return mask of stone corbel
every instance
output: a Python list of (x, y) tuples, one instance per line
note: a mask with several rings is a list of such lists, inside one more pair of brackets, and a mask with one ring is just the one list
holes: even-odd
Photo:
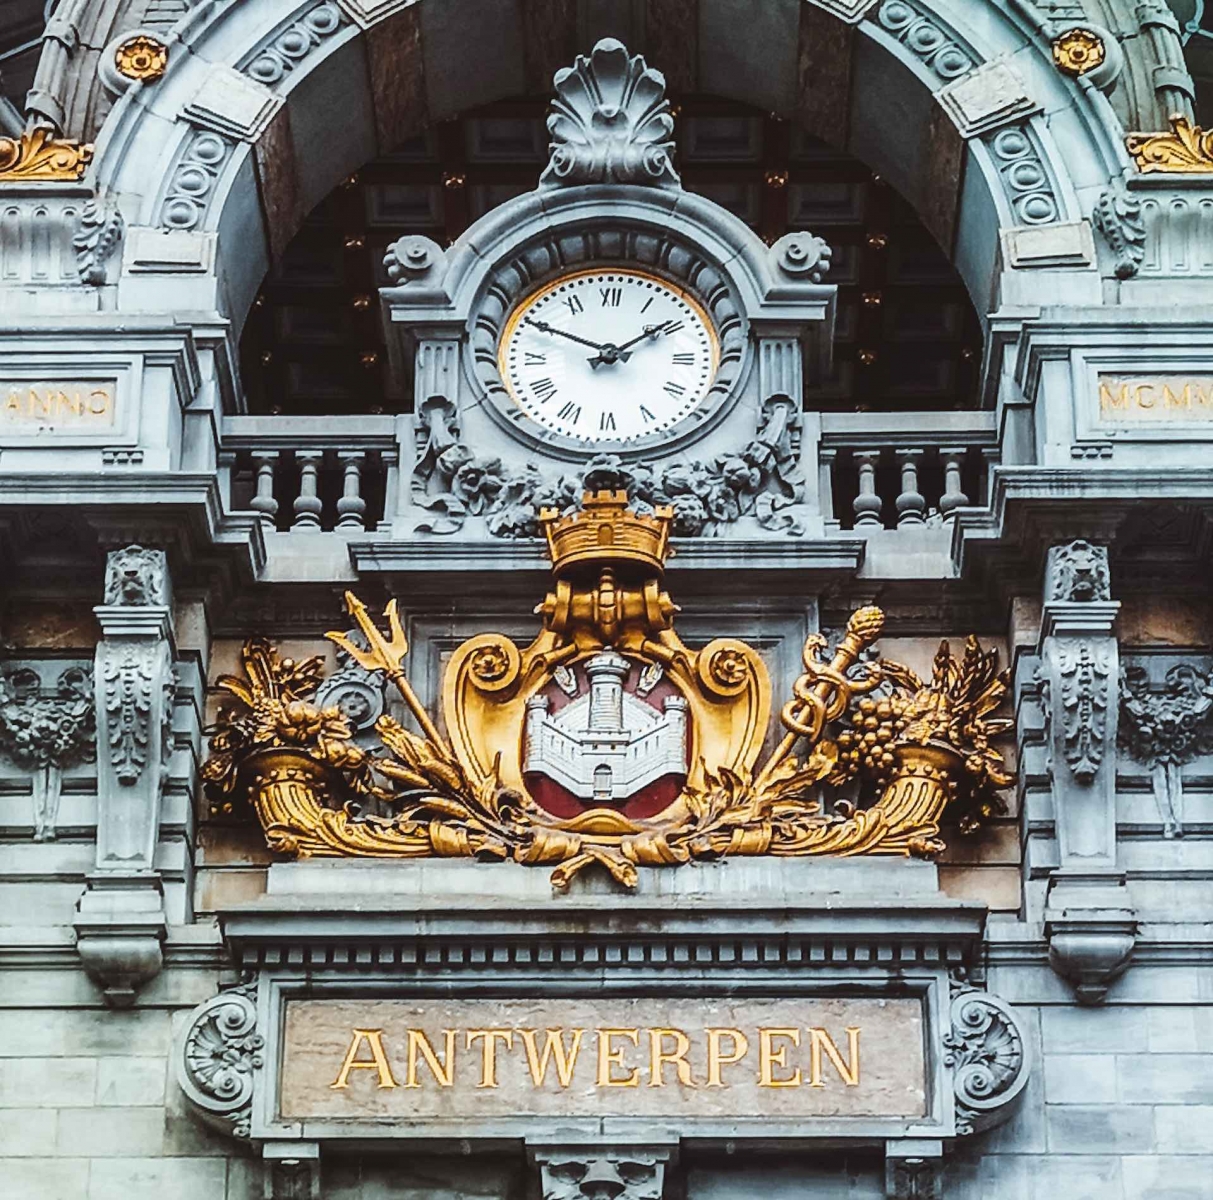
[(667, 1145), (612, 1146), (599, 1144), (547, 1144), (528, 1146), (529, 1157), (539, 1167), (542, 1200), (662, 1200), (665, 1169), (672, 1160), (674, 1147)]
[(162, 885), (154, 864), (163, 791), (171, 755), (175, 649), (169, 582), (164, 551), (132, 546), (108, 554), (104, 603), (94, 609), (103, 634), (95, 655), (94, 681), (97, 722), (98, 809), (95, 869), (78, 904), (77, 945), (83, 965), (113, 1007), (130, 1006), (139, 987), (160, 972), (166, 923)]
[(267, 1142), (262, 1147), (263, 1170), (263, 1200), (321, 1200), (321, 1164), (319, 1143), (314, 1142)]
[(942, 1143), (936, 1140), (903, 1139), (886, 1143), (885, 1174), (885, 1193), (887, 1200), (942, 1200)]
[(1116, 761), (1119, 661), (1114, 625), (1120, 602), (1111, 600), (1107, 548), (1083, 541), (1050, 548), (1047, 562), (1039, 672), (1046, 717), (1059, 862), (1050, 879), (1044, 919), (1050, 962), (1055, 971), (1074, 986), (1080, 1004), (1100, 1003), (1111, 981), (1128, 966), (1136, 933), (1136, 917), (1124, 900), (1124, 876), (1117, 868), (1116, 823)]

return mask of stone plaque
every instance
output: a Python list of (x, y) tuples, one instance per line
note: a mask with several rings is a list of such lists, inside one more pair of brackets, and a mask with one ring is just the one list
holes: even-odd
[(27, 434), (44, 430), (101, 431), (115, 425), (115, 385), (112, 381), (34, 381), (0, 382), (0, 425)]
[(680, 1118), (922, 1118), (927, 1111), (923, 1005), (914, 998), (694, 998), (644, 997), (587, 999), (312, 999), (287, 1001), (281, 1074), (280, 1110), (283, 1120), (460, 1120), (524, 1116)]
[(1139, 424), (1213, 422), (1213, 375), (1176, 375), (1137, 376), (1105, 375), (1099, 376), (1099, 410), (1102, 421), (1118, 424)]

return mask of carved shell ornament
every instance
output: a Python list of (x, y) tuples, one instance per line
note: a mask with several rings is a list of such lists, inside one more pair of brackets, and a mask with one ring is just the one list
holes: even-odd
[(967, 832), (1004, 809), (998, 791), (1013, 782), (992, 744), (1013, 722), (991, 717), (1006, 695), (1008, 677), (971, 637), (960, 660), (942, 643), (929, 682), (899, 663), (866, 654), (884, 626), (879, 608), (859, 608), (834, 649), (818, 634), (805, 642), (802, 673), (778, 713), (783, 736), (763, 760), (773, 695), (759, 652), (741, 640), (720, 637), (695, 651), (673, 629), (677, 608), (663, 584), (673, 510), (635, 513), (623, 491), (586, 494), (581, 511), (539, 515), (552, 560), (552, 586), (537, 610), (543, 626), (526, 648), (498, 632), (475, 635), (454, 651), (444, 672), (442, 732), (412, 688), (403, 665), (409, 647), (394, 599), (385, 609), (386, 634), (354, 595), (345, 598), (363, 638), (327, 635), (358, 665), (391, 681), (415, 723), (416, 733), (388, 714), (374, 722), (377, 744), (363, 749), (342, 710), (313, 703), (323, 676), (322, 661), (284, 659), (262, 638), (243, 647), (244, 675), (216, 681), (234, 702), (220, 711), (202, 774), (218, 812), (250, 799), (271, 848), (295, 856), (468, 857), (552, 866), (559, 890), (587, 865), (600, 864), (623, 886), (636, 886), (638, 866), (668, 866), (729, 855), (932, 855), (944, 848), (938, 833), (946, 808)]
[(630, 56), (621, 42), (608, 38), (597, 42), (589, 57), (579, 54), (573, 67), (560, 69), (553, 78), (556, 97), (546, 124), (551, 137), (550, 160), (540, 179), (540, 187), (594, 183), (641, 184), (674, 188), (682, 186), (672, 164), (674, 119), (665, 96), (665, 80), (661, 72), (648, 67), (642, 55)]

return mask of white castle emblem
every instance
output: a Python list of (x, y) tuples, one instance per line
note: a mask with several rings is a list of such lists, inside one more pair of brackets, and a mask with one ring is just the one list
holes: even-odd
[(523, 772), (546, 775), (582, 801), (598, 804), (621, 803), (666, 774), (686, 774), (687, 702), (682, 696), (665, 697), (662, 712), (623, 689), (632, 664), (614, 651), (603, 651), (585, 663), (590, 691), (551, 715), (547, 695), (536, 695), (527, 704)]

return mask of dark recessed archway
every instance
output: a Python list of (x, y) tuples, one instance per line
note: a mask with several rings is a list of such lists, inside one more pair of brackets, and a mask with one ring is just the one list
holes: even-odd
[[(960, 277), (910, 206), (864, 164), (755, 107), (716, 97), (690, 96), (678, 100), (679, 164), (685, 186), (730, 209), (770, 242), (792, 229), (808, 228), (827, 239), (835, 251), (829, 279), (840, 287), (834, 368), (828, 377), (815, 381), (810, 404), (823, 410), (950, 409), (973, 406), (981, 343), (980, 326)], [(486, 211), (514, 195), (533, 189), (546, 156), (545, 98), (498, 102), (427, 129), (426, 133), (366, 165), (339, 186), (311, 213), (261, 287), (242, 337), (242, 373), (250, 411), (309, 413), (406, 411), (412, 402), (408, 382), (390, 378), (376, 290), (386, 282), (381, 265), (385, 247), (405, 233), (420, 233), (446, 244)]]

